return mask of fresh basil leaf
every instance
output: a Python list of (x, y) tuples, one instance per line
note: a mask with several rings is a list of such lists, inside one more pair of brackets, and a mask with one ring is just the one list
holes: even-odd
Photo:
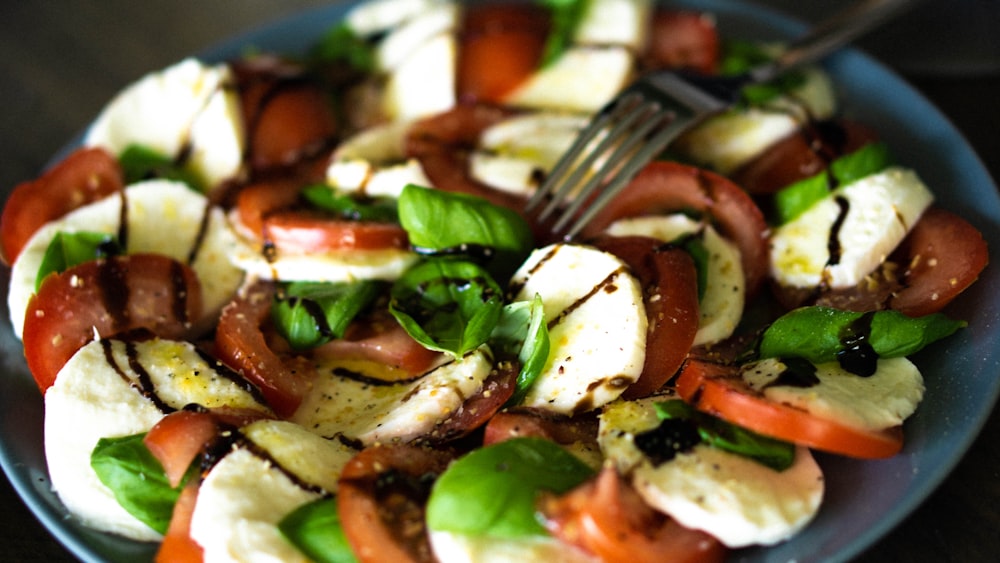
[(89, 231), (69, 232), (59, 231), (53, 238), (46, 249), (42, 259), (36, 279), (35, 290), (37, 292), (44, 278), (50, 274), (63, 272), (73, 266), (93, 260), (122, 254), (123, 250), (115, 236), (109, 234)]
[(398, 220), (395, 201), (388, 198), (377, 198), (361, 199), (341, 194), (336, 194), (329, 186), (319, 184), (308, 186), (300, 193), (306, 201), (314, 207), (334, 214), (338, 217), (344, 219), (358, 221), (397, 222)]
[[(720, 62), (720, 74), (733, 76), (745, 73), (759, 65), (773, 60), (775, 52), (758, 43), (736, 40), (724, 42)], [(784, 74), (764, 84), (754, 84), (743, 87), (741, 105), (762, 105), (804, 84), (806, 80), (805, 74), (793, 71)]]
[(284, 517), (278, 524), (279, 531), (297, 548), (310, 559), (318, 563), (354, 563), (358, 561), (351, 548), (342, 527), (335, 498), (322, 498), (303, 505)]
[(695, 232), (680, 237), (671, 242), (672, 245), (682, 248), (692, 257), (696, 270), (698, 296), (699, 302), (703, 299), (708, 285), (708, 273), (709, 269), (710, 253), (704, 242), (703, 235), (699, 232)]
[(140, 144), (131, 144), (117, 157), (122, 168), (126, 185), (153, 178), (159, 178), (183, 182), (195, 191), (204, 191), (205, 186), (199, 177), (194, 173), (186, 169), (169, 156), (165, 155), (154, 149)]
[(853, 312), (826, 307), (815, 306), (800, 308), (787, 313), (772, 323), (761, 336), (758, 347), (759, 358), (780, 357), (802, 357), (816, 364), (836, 361), (840, 352), (846, 348), (845, 342), (855, 342), (859, 339), (866, 340), (878, 356), (884, 358), (907, 356), (938, 340), (945, 338), (966, 325), (964, 321), (953, 320), (940, 313), (914, 318), (892, 310), (869, 312)]
[(716, 448), (751, 459), (777, 471), (782, 471), (790, 467), (794, 463), (796, 447), (792, 444), (761, 435), (708, 414), (699, 411), (681, 400), (661, 401), (654, 404), (658, 417), (662, 420), (687, 420), (696, 425), (699, 436), (704, 443)]
[(352, 282), (292, 282), (277, 295), (271, 309), (272, 318), (279, 333), (297, 350), (313, 348), (336, 338), (342, 338), (350, 322), (378, 296), (382, 284), (371, 279)]
[(515, 385), (515, 391), (506, 404), (515, 405), (520, 403), (542, 371), (548, 359), (550, 344), (541, 296), (536, 294), (532, 300), (512, 303), (503, 308), (499, 320), (490, 337), (491, 346), (506, 355), (517, 356), (521, 366)]
[(310, 50), (308, 55), (313, 64), (332, 64), (345, 63), (352, 68), (363, 73), (370, 73), (375, 71), (377, 66), (374, 48), (366, 41), (355, 33), (344, 21), (328, 29), (319, 40)]
[(539, 494), (546, 491), (558, 493), (566, 492), (594, 475), (593, 470), (566, 450), (552, 442), (540, 438), (522, 437), (499, 442), (473, 451), (450, 464), (447, 470), (436, 480), (427, 503), (426, 518), (428, 528), (433, 531), (444, 531), (476, 537), (514, 538), (545, 535), (546, 531), (537, 518), (537, 505)]
[(533, 237), (529, 226), (523, 217), (513, 210), (492, 204), (484, 199), (467, 195), (420, 187), (412, 184), (404, 188), (398, 201), (399, 222), (408, 234), (411, 245), (419, 249), (466, 256), (472, 258), (473, 254), (462, 250), (471, 247), (480, 247), (493, 255), (488, 267), (497, 279), (504, 279), (522, 263), (533, 247)]
[(830, 165), (828, 169), (808, 178), (800, 180), (778, 191), (775, 195), (775, 208), (778, 224), (787, 223), (828, 195), (832, 190), (883, 170), (893, 162), (884, 143), (870, 143), (853, 152), (835, 159)]
[(559, 59), (570, 46), (581, 19), (592, 0), (538, 0), (539, 3), (550, 11), (551, 19), (551, 29), (546, 39), (542, 54), (540, 66), (544, 68)]
[(409, 270), (395, 282), (391, 290), (390, 311), (410, 335), (428, 349), (450, 353), (457, 359), (486, 342), (499, 320), (503, 306), (502, 290), (486, 270), (472, 262), (440, 258), (425, 260)]
[(100, 481), (112, 491), (119, 504), (129, 513), (161, 534), (166, 532), (180, 491), (170, 486), (162, 466), (143, 443), (144, 433), (116, 438), (101, 438), (92, 452), (90, 463)]

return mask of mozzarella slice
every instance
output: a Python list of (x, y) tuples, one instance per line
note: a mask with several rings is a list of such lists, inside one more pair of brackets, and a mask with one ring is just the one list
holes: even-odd
[(641, 373), (645, 357), (645, 337), (648, 324), (640, 285), (623, 262), (614, 256), (591, 247), (566, 244), (555, 244), (534, 251), (513, 277), (511, 283), (517, 301), (532, 300), (536, 294), (541, 296), (549, 329), (550, 353), (542, 372), (524, 399), (523, 404), (565, 414), (581, 413), (600, 406), (617, 398)]
[(765, 106), (730, 111), (709, 119), (674, 142), (672, 148), (687, 156), (700, 165), (709, 167), (723, 174), (731, 173), (760, 155), (776, 142), (796, 132), (803, 123), (810, 119), (821, 120), (832, 117), (836, 107), (832, 82), (827, 74), (815, 68), (808, 68), (802, 71), (805, 78), (803, 84), (787, 95), (769, 102)]
[(126, 512), (116, 501), (111, 490), (100, 481), (90, 465), (91, 452), (100, 438), (127, 436), (147, 431), (165, 415), (158, 403), (177, 410), (189, 404), (199, 404), (210, 408), (223, 406), (269, 412), (244, 386), (219, 372), (200, 355), (191, 343), (155, 340), (130, 344), (113, 340), (95, 340), (79, 350), (60, 371), (53, 386), (45, 393), (44, 446), (52, 488), (71, 514), (89, 527), (144, 541), (157, 541), (160, 535)]
[[(243, 280), (243, 272), (231, 264), (228, 257), (236, 248), (238, 243), (228, 227), (225, 216), (221, 209), (210, 205), (207, 198), (182, 183), (164, 180), (151, 180), (128, 186), (124, 193), (126, 252), (131, 254), (148, 252), (166, 255), (190, 265), (199, 277), (206, 319), (213, 318), (230, 299)], [(90, 231), (117, 235), (121, 233), (122, 195), (114, 195), (77, 209), (61, 218), (45, 225), (35, 233), (25, 246), (12, 268), (8, 303), (15, 334), (20, 338), (28, 301), (34, 293), (36, 278), (47, 248), (58, 232)]]
[(161, 71), (149, 74), (119, 93), (100, 114), (88, 131), (84, 141), (85, 146), (102, 146), (114, 154), (121, 154), (130, 144), (141, 144), (175, 160), (189, 151), (189, 166), (210, 187), (236, 175), (241, 168), (244, 136), (238, 92), (228, 86), (233, 82), (231, 70), (224, 64), (208, 66), (194, 59), (186, 59)]
[(550, 536), (541, 536), (521, 538), (504, 538), (476, 537), (440, 531), (430, 531), (429, 536), (432, 549), (437, 560), (452, 563), (508, 563), (514, 561), (522, 563), (542, 563), (556, 561), (563, 563), (596, 563), (600, 560), (590, 556), (581, 550), (565, 544)]
[(648, 38), (649, 18), (653, 3), (649, 0), (603, 0), (598, 2), (586, 2), (583, 14), (574, 34), (574, 43), (581, 45), (620, 45), (628, 48), (635, 52), (642, 52)]
[(404, 144), (410, 122), (394, 121), (368, 128), (342, 142), (335, 151), (326, 172), (326, 183), (338, 191), (362, 193), (371, 197), (387, 197), (398, 198), (406, 184), (432, 186), (417, 159), (407, 159)]
[(820, 468), (806, 448), (797, 448), (794, 465), (783, 471), (776, 471), (747, 458), (701, 444), (688, 451), (679, 453), (670, 461), (655, 466), (634, 444), (634, 435), (659, 426), (652, 399), (633, 403), (618, 402), (608, 406), (600, 416), (599, 440), (607, 456), (623, 473), (630, 472), (633, 486), (649, 505), (669, 515), (686, 527), (702, 530), (714, 536), (727, 546), (737, 548), (756, 544), (771, 545), (787, 539), (807, 525), (817, 513), (824, 491), (824, 482)]
[(358, 35), (366, 37), (380, 34), (400, 25), (405, 21), (448, 1), (449, 0), (372, 0), (358, 4), (345, 15), (344, 21), (351, 30)]
[(745, 302), (745, 279), (738, 247), (725, 239), (710, 225), (704, 224), (681, 214), (667, 216), (650, 216), (619, 220), (608, 227), (607, 232), (615, 236), (637, 235), (651, 237), (668, 243), (690, 234), (698, 233), (709, 253), (707, 265), (707, 283), (699, 307), (700, 318), (699, 327), (693, 345), (709, 344), (720, 341), (732, 335), (741, 319)]
[(253, 446), (240, 442), (210, 470), (200, 485), (191, 523), (191, 536), (204, 550), (203, 556), (206, 563), (226, 561), (310, 561), (307, 557), (284, 538), (277, 526), (283, 518), (301, 505), (336, 491), (340, 472), (356, 451), (337, 442), (321, 438), (290, 422), (264, 420), (250, 424), (239, 431)]
[(414, 380), (398, 382), (382, 382), (363, 373), (350, 372), (331, 362), (320, 367), (320, 374), (315, 380), (312, 388), (291, 420), (319, 435), (329, 438), (339, 436), (369, 445), (378, 442), (402, 441), (406, 442), (431, 433), (437, 424), (445, 420), (462, 406), (467, 398), (479, 392), (493, 368), (492, 354), (485, 348), (481, 348), (458, 360), (451, 361)]
[(614, 97), (634, 76), (634, 57), (627, 47), (611, 45), (607, 46), (582, 46), (570, 47), (557, 59), (531, 76), (520, 86), (506, 96), (505, 103), (514, 106), (539, 109), (548, 109), (587, 113), (595, 113)]
[(470, 155), (470, 174), (479, 181), (493, 187), (510, 192), (530, 195), (538, 186), (540, 181), (568, 149), (582, 129), (586, 126), (588, 119), (585, 115), (560, 112), (544, 112), (522, 114), (500, 122), (486, 129), (480, 137), (478, 149)]
[(390, 72), (399, 67), (411, 54), (436, 37), (454, 31), (458, 24), (461, 10), (457, 4), (439, 2), (426, 5), (424, 9), (396, 27), (377, 45), (376, 54), (379, 69)]
[[(831, 288), (854, 287), (883, 262), (902, 240), (933, 200), (933, 194), (912, 170), (894, 167), (840, 187), (791, 221), (774, 229), (770, 244), (772, 277), (782, 285), (796, 287), (813, 287), (823, 284)], [(839, 255), (831, 259), (831, 245), (839, 249)]]
[(770, 400), (804, 410), (820, 418), (837, 421), (854, 427), (877, 431), (898, 426), (915, 411), (923, 396), (925, 388), (922, 376), (916, 366), (906, 358), (878, 359), (878, 367), (873, 375), (866, 377), (851, 374), (834, 362), (817, 365), (815, 374), (819, 381), (817, 385), (803, 387), (775, 384), (786, 368), (780, 360), (772, 358), (748, 364), (741, 371), (742, 376), (751, 388), (761, 392)]
[(408, 55), (388, 76), (383, 94), (382, 107), (384, 114), (391, 120), (411, 120), (443, 112), (456, 105), (456, 69), (458, 52), (457, 39), (451, 31), (439, 33), (412, 49)]

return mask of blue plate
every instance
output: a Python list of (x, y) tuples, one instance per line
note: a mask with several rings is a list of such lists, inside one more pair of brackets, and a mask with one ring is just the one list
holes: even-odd
[[(944, 480), (972, 443), (990, 413), (1000, 392), (1000, 272), (988, 268), (978, 282), (947, 309), (950, 315), (969, 321), (968, 328), (912, 358), (926, 375), (927, 398), (905, 427), (907, 442), (901, 455), (881, 461), (858, 461), (830, 456), (818, 456), (827, 479), (827, 495), (816, 521), (789, 542), (767, 549), (753, 548), (733, 553), (733, 562), (845, 561), (858, 555), (901, 522)], [(1000, 199), (996, 186), (966, 141), (934, 106), (888, 69), (858, 52), (848, 50), (827, 61), (843, 102), (843, 113), (876, 128), (901, 164), (914, 168), (937, 195), (939, 205), (960, 214), (979, 228), (992, 248), (1000, 248)], [(156, 547), (88, 530), (72, 519), (50, 489), (42, 445), (43, 402), (24, 363), (21, 347), (6, 324), (0, 331), (0, 463), (23, 500), (55, 537), (82, 561), (151, 561)], [(350, 6), (340, 4), (303, 13), (225, 42), (201, 54), (209, 61), (238, 57), (247, 45), (280, 52), (300, 52), (341, 17)], [(723, 36), (751, 39), (790, 38), (804, 29), (798, 22), (759, 8), (725, 0), (682, 1), (681, 4), (716, 13)], [(0, 293), (6, 296), (7, 276), (0, 280)], [(4, 298), (0, 316), (8, 319)]]

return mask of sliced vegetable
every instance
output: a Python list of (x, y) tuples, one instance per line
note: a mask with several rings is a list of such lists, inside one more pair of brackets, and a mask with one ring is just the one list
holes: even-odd
[(559, 58), (571, 44), (575, 32), (578, 27), (583, 14), (590, 0), (538, 0), (540, 4), (549, 10), (552, 23), (551, 28), (546, 38), (540, 63), (541, 67), (547, 66)]
[(166, 533), (174, 506), (180, 494), (180, 490), (171, 486), (161, 465), (143, 443), (144, 433), (117, 438), (103, 438), (99, 440), (91, 456), (91, 465), (100, 480), (113, 492), (116, 499), (123, 508), (138, 519), (160, 533)]
[(286, 538), (309, 558), (318, 563), (352, 563), (357, 561), (346, 538), (337, 509), (337, 498), (323, 498), (303, 505), (283, 518), (277, 526)]
[(359, 72), (368, 73), (376, 70), (376, 57), (373, 48), (362, 38), (357, 35), (346, 22), (341, 22), (329, 28), (308, 52), (308, 59), (311, 64), (334, 64), (345, 63)]
[(37, 292), (45, 277), (50, 274), (61, 272), (73, 266), (92, 260), (122, 254), (123, 250), (116, 237), (105, 233), (81, 231), (72, 233), (66, 232), (60, 232), (55, 235), (47, 248), (42, 260), (36, 280), (35, 291)]
[(205, 187), (197, 175), (186, 169), (179, 163), (173, 159), (149, 147), (137, 144), (131, 144), (120, 154), (118, 158), (123, 170), (126, 185), (153, 178), (159, 178), (180, 181), (197, 191), (204, 191)]

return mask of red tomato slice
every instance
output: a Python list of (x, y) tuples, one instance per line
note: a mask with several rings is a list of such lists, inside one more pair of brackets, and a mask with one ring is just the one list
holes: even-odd
[(825, 169), (831, 161), (842, 155), (848, 154), (877, 139), (875, 132), (858, 123), (846, 120), (815, 123), (805, 126), (786, 138), (775, 143), (759, 156), (744, 165), (730, 176), (734, 182), (751, 194), (771, 194), (797, 181), (814, 175)]
[(330, 251), (363, 250), (408, 249), (409, 245), (407, 232), (398, 224), (369, 221), (337, 220), (312, 212), (291, 210), (273, 213), (265, 218), (263, 229), (264, 242), (271, 245), (279, 251), (294, 253), (321, 253)]
[(584, 238), (597, 236), (611, 223), (621, 218), (686, 211), (693, 211), (707, 214), (719, 228), (721, 233), (739, 247), (749, 297), (759, 289), (769, 273), (768, 226), (760, 209), (745, 191), (729, 180), (712, 172), (672, 162), (657, 161), (648, 165), (627, 185), (625, 189), (590, 222), (582, 234)]
[(387, 310), (381, 309), (368, 316), (357, 320), (349, 325), (342, 339), (333, 340), (311, 351), (311, 356), (318, 359), (339, 360), (355, 360), (370, 361), (402, 371), (409, 377), (421, 375), (431, 369), (437, 360), (441, 357), (441, 353), (429, 350), (412, 338)]
[(594, 242), (597, 247), (616, 255), (626, 263), (642, 284), (644, 300), (649, 326), (647, 334), (645, 363), (639, 379), (625, 390), (622, 397), (629, 399), (645, 397), (662, 387), (681, 367), (694, 341), (699, 325), (699, 312), (697, 274), (693, 259), (682, 249), (666, 247), (660, 240), (643, 237), (602, 237)]
[(0, 247), (4, 263), (11, 264), (34, 233), (47, 222), (60, 218), (71, 211), (122, 189), (124, 182), (123, 173), (115, 157), (101, 148), (82, 148), (72, 153), (38, 178), (18, 185), (9, 196), (0, 219)]
[(511, 362), (500, 362), (495, 367), (479, 392), (465, 400), (460, 408), (445, 420), (436, 426), (430, 435), (420, 438), (418, 443), (435, 444), (443, 444), (466, 436), (474, 431), (487, 425), (513, 395), (519, 366)]
[(644, 64), (652, 68), (665, 68), (688, 69), (711, 75), (717, 71), (720, 54), (720, 41), (714, 21), (709, 15), (692, 12), (665, 10), (657, 10), (654, 14), (647, 52), (643, 56)]
[(537, 6), (526, 4), (471, 4), (465, 10), (460, 34), (457, 75), (457, 90), (459, 99), (465, 102), (502, 102), (505, 96), (521, 84), (538, 69), (550, 27), (547, 11)]
[(160, 545), (155, 558), (156, 563), (201, 563), (203, 559), (203, 549), (190, 537), (190, 529), (193, 512), (197, 501), (198, 487), (198, 480), (192, 480), (183, 489), (174, 507), (168, 529)]
[(722, 544), (707, 533), (683, 527), (674, 520), (650, 508), (633, 489), (621, 479), (614, 468), (606, 466), (596, 478), (581, 485), (560, 497), (551, 497), (544, 502), (542, 508), (547, 528), (564, 542), (575, 545), (596, 556), (606, 563), (655, 563), (665, 561), (675, 562), (706, 563), (725, 560), (726, 550)]
[(510, 409), (506, 409), (492, 417), (486, 426), (483, 439), (483, 446), (518, 437), (540, 437), (562, 445), (568, 445), (576, 443), (589, 443), (595, 452), (600, 450), (597, 441), (598, 422), (595, 417), (584, 415), (570, 417), (541, 409), (526, 407), (515, 407)]
[(264, 230), (264, 221), (267, 216), (276, 211), (291, 208), (298, 202), (302, 184), (293, 178), (254, 183), (242, 188), (236, 196), (236, 207), (240, 221), (249, 231), (261, 237)]
[(978, 230), (962, 218), (944, 209), (930, 208), (923, 215), (901, 245), (907, 267), (904, 276), (905, 289), (898, 292), (890, 302), (890, 307), (911, 316), (927, 315), (940, 310), (974, 282), (989, 261), (987, 244)]
[(445, 451), (405, 445), (368, 447), (345, 464), (338, 483), (338, 510), (344, 531), (355, 555), (363, 562), (434, 562), (427, 536), (424, 513), (430, 485), (426, 477), (441, 474), (453, 457)]
[(275, 289), (272, 284), (261, 282), (249, 288), (224, 307), (215, 334), (215, 352), (220, 361), (238, 372), (246, 379), (258, 387), (275, 413), (282, 417), (288, 417), (296, 410), (306, 392), (311, 387), (312, 373), (305, 362), (285, 361), (269, 348), (261, 327), (269, 318)]
[(678, 395), (697, 409), (762, 434), (820, 450), (856, 458), (870, 459), (891, 457), (900, 451), (903, 445), (903, 435), (900, 427), (877, 431), (852, 427), (833, 420), (823, 419), (801, 409), (772, 401), (747, 386), (731, 367), (689, 360), (676, 381)]
[(218, 435), (220, 429), (219, 422), (210, 413), (181, 410), (168, 414), (149, 430), (143, 441), (146, 446), (163, 466), (171, 487), (177, 487), (194, 459), (199, 455), (207, 444)]
[(135, 254), (87, 262), (46, 277), (37, 293), (29, 302), (25, 318), (23, 341), (28, 366), (43, 393), (51, 386), (63, 365), (83, 346), (94, 339), (95, 332), (102, 337), (143, 329), (163, 338), (186, 339), (202, 312), (200, 284), (195, 273), (187, 266), (166, 256), (151, 254)]

